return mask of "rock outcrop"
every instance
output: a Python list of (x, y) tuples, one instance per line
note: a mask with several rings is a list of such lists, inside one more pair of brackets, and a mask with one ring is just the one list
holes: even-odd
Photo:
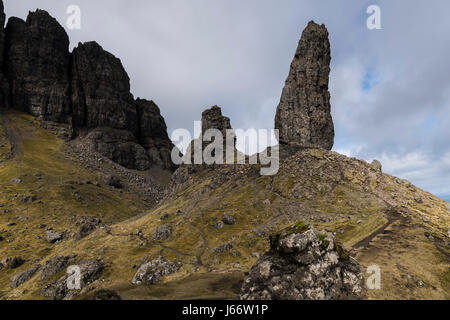
[(135, 136), (130, 131), (114, 129), (106, 127), (93, 129), (86, 137), (85, 141), (96, 151), (107, 158), (129, 169), (148, 170), (151, 166), (149, 157), (146, 151), (138, 142)]
[(207, 130), (212, 129), (216, 129), (220, 131), (225, 138), (226, 136), (226, 130), (232, 130), (231, 122), (229, 118), (222, 115), (222, 109), (216, 105), (206, 110), (202, 114), (202, 133), (204, 134)]
[(70, 114), (69, 85), (69, 75), (70, 55), (68, 50), (69, 46), (69, 39), (65, 31), (59, 23), (45, 11), (40, 10), (30, 12), (26, 21), (13, 17), (9, 19), (6, 29), (5, 58), (5, 64), (4, 68), (10, 85), (11, 99), (12, 106), (16, 109), (29, 113), (44, 120), (63, 122), (67, 121)]
[[(74, 298), (79, 292), (79, 290), (72, 290), (68, 288), (68, 275), (66, 274), (56, 281), (46, 286), (42, 290), (46, 297), (52, 300), (70, 300)], [(80, 272), (80, 290), (88, 286), (98, 279), (101, 275), (104, 269), (104, 265), (102, 261), (96, 260), (83, 260), (78, 265)]]
[(40, 277), (40, 281), (44, 281), (50, 278), (54, 275), (66, 269), (69, 265), (73, 263), (76, 257), (75, 255), (67, 256), (62, 256), (58, 255), (46, 261), (44, 267), (43, 265), (42, 271)]
[[(202, 113), (201, 130), (202, 139), (196, 139), (192, 141), (188, 148), (184, 158), (185, 163), (190, 159), (191, 164), (208, 164), (203, 157), (205, 150), (207, 154), (215, 157), (215, 152), (214, 148), (215, 144), (215, 137), (208, 137), (208, 130), (213, 129), (220, 131), (223, 139), (223, 160), (227, 159), (227, 151), (226, 149), (227, 139), (231, 139), (230, 145), (235, 153), (236, 137), (234, 131), (231, 136), (227, 138), (227, 130), (233, 130), (230, 120), (228, 117), (223, 116), (221, 108), (217, 106), (213, 106)], [(201, 158), (198, 156), (201, 155)]]
[(105, 127), (131, 131), (136, 136), (138, 132), (137, 115), (133, 97), (130, 92), (130, 87), (129, 78), (120, 60), (115, 57), (110, 53), (104, 50), (100, 45), (95, 42), (89, 42), (85, 43), (81, 43), (73, 50), (72, 57), (71, 82), (72, 92), (73, 125), (77, 126), (90, 128)]
[(309, 226), (300, 223), (285, 230), (279, 234), (271, 237), (271, 250), (260, 258), (252, 268), (249, 275), (244, 281), (242, 288), (241, 299), (246, 300), (349, 300), (364, 299), (366, 294), (363, 273), (358, 263), (348, 255), (337, 242), (331, 233), (321, 233)]
[(154, 166), (169, 170), (175, 169), (171, 159), (171, 153), (174, 146), (167, 134), (167, 127), (158, 107), (154, 102), (141, 99), (135, 101), (130, 91), (130, 80), (120, 60), (105, 50), (95, 42), (81, 43), (74, 50), (72, 56), (72, 70), (71, 75), (73, 119), (73, 126), (94, 129), (87, 137), (87, 141), (94, 146), (94, 150), (113, 161), (129, 169), (147, 170)]
[(331, 150), (334, 143), (334, 126), (330, 111), (330, 94), (328, 89), (331, 57), (330, 50), (330, 43), (328, 37), (328, 31), (324, 25), (319, 25), (311, 21), (303, 32), (302, 36), (290, 68), (290, 72), (285, 84), (275, 118), (275, 128), (279, 130), (279, 144), (300, 148), (319, 148)]
[(151, 166), (158, 166), (170, 170), (176, 169), (171, 159), (171, 153), (174, 147), (174, 146), (167, 133), (167, 127), (164, 119), (161, 115), (159, 107), (152, 101), (138, 98), (135, 102), (138, 118), (139, 131), (138, 135), (139, 143), (147, 152)]
[(147, 263), (142, 264), (139, 268), (132, 280), (133, 285), (139, 285), (144, 284), (151, 285), (160, 282), (163, 277), (174, 273), (178, 271), (181, 267), (181, 263), (169, 261), (162, 257), (159, 258)]
[(3, 2), (0, 0), (0, 108), (12, 107), (46, 121), (69, 123), (71, 139), (81, 134), (88, 139), (81, 141), (93, 146), (94, 150), (113, 161), (129, 169), (146, 170), (156, 166), (166, 170), (175, 170), (176, 166), (171, 162), (171, 153), (174, 147), (167, 133), (167, 127), (158, 107), (154, 102), (141, 99), (135, 100), (130, 91), (130, 80), (120, 60), (105, 50), (96, 42), (80, 43), (70, 54), (69, 49), (69, 39), (63, 27), (45, 11), (39, 9), (29, 13), (26, 21), (12, 16), (4, 29), (5, 15), (3, 9)]
[(0, 0), (0, 108), (5, 108), (9, 107), (9, 85), (7, 80), (4, 74), (3, 75), (4, 63), (5, 39), (5, 28), (4, 30), (5, 22), (5, 16), (3, 2), (4, 1)]
[(14, 289), (18, 287), (33, 277), (34, 274), (38, 271), (40, 267), (36, 266), (28, 269), (20, 273), (13, 276), (10, 280), (10, 285), (11, 289)]

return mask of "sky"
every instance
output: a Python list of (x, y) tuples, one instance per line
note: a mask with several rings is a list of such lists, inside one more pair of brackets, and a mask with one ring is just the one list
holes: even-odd
[[(25, 19), (28, 12), (38, 8), (46, 10), (64, 26), (71, 40), (71, 49), (81, 42), (95, 40), (121, 60), (130, 77), (133, 96), (154, 100), (159, 106), (168, 126), (169, 136), (176, 128), (185, 128), (193, 131), (193, 121), (200, 120), (202, 111), (217, 104), (230, 119), (234, 128), (272, 129), (277, 105), (302, 31), (310, 20), (326, 25), (329, 31), (332, 53), (330, 84), (332, 111), (336, 132), (334, 151), (369, 161), (376, 159), (381, 160), (385, 172), (407, 179), (422, 188), (450, 201), (450, 81), (449, 77), (450, 65), (450, 2), (446, 0), (423, 1), (393, 0), (282, 0), (188, 0), (5, 0), (6, 17), (15, 16)], [(66, 24), (69, 15), (66, 11), (69, 5), (77, 5), (81, 11), (81, 30), (68, 30)], [(381, 29), (368, 30), (366, 22), (369, 17), (366, 9), (371, 5), (378, 5), (381, 11)]]

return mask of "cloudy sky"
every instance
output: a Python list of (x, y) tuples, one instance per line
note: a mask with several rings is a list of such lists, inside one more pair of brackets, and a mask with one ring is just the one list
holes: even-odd
[[(66, 10), (69, 5), (78, 5), (81, 10), (81, 30), (67, 30), (73, 47), (79, 42), (94, 40), (121, 59), (131, 79), (132, 92), (137, 97), (152, 99), (159, 105), (169, 127), (169, 135), (175, 128), (187, 128), (193, 130), (193, 120), (199, 120), (202, 110), (216, 104), (222, 107), (224, 114), (230, 117), (234, 128), (273, 128), (274, 117), (284, 82), (302, 30), (310, 19), (325, 24), (329, 29), (332, 48), (332, 69), (330, 83), (332, 98), (332, 111), (336, 129), (335, 151), (367, 160), (379, 159), (387, 172), (409, 180), (421, 187), (450, 201), (450, 61), (450, 2), (446, 0), (423, 1), (303, 0), (132, 0), (5, 0), (6, 15), (25, 18), (29, 10), (39, 8), (47, 10), (65, 26), (68, 16)], [(382, 30), (369, 30), (366, 25), (368, 5), (377, 4), (381, 9)]]

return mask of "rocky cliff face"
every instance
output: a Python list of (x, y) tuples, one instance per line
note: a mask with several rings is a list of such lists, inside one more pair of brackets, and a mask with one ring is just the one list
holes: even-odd
[(319, 25), (311, 21), (303, 32), (302, 36), (290, 68), (290, 72), (285, 84), (275, 118), (275, 128), (280, 130), (279, 140), (281, 144), (297, 147), (310, 148), (321, 148), (331, 150), (334, 143), (334, 127), (330, 111), (330, 94), (328, 89), (331, 56), (327, 28), (323, 25)]
[(22, 110), (45, 120), (56, 121), (65, 121), (70, 114), (69, 87), (68, 75), (70, 58), (68, 49), (69, 45), (69, 39), (66, 33), (56, 20), (43, 10), (38, 10), (29, 14), (26, 21), (13, 17), (9, 19), (6, 29), (5, 62), (4, 68), (10, 84), (11, 96), (11, 101), (14, 108)]
[(29, 13), (26, 21), (12, 16), (4, 30), (5, 15), (3, 11), (3, 4), (0, 0), (0, 107), (11, 107), (31, 114), (43, 120), (57, 122), (68, 122), (72, 124), (76, 134), (80, 131), (86, 133), (84, 141), (104, 156), (130, 169), (146, 170), (154, 166), (170, 170), (175, 169), (170, 157), (173, 145), (167, 134), (167, 128), (159, 109), (154, 102), (140, 99), (135, 100), (130, 92), (130, 80), (120, 60), (94, 42), (81, 43), (69, 54), (69, 39), (63, 27), (45, 11), (39, 10)]
[(0, 108), (4, 108), (9, 107), (9, 85), (7, 80), (3, 72), (4, 64), (4, 59), (5, 37), (5, 32), (4, 28), (5, 22), (5, 17), (3, 5), (3, 1), (0, 1)]
[(128, 130), (137, 136), (138, 130), (136, 107), (135, 109), (133, 97), (130, 92), (129, 78), (119, 59), (103, 49), (100, 45), (95, 42), (89, 42), (87, 43), (81, 43), (73, 50), (72, 57), (72, 66), (71, 73), (73, 122), (76, 126), (92, 128), (101, 127), (110, 127), (116, 129), (123, 129)]
[(164, 119), (161, 115), (160, 110), (154, 102), (137, 98), (135, 103), (138, 119), (138, 132), (139, 142), (147, 152), (149, 159), (151, 165), (156, 165), (165, 169), (171, 170), (175, 168), (171, 160), (171, 153), (174, 147), (173, 143), (169, 138), (167, 132), (167, 127)]

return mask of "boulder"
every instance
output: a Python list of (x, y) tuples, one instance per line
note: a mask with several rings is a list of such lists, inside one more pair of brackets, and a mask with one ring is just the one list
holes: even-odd
[(222, 220), (223, 223), (227, 225), (234, 225), (236, 223), (236, 219), (231, 215), (228, 213), (224, 213)]
[(333, 234), (319, 231), (302, 223), (285, 230), (279, 234), (271, 236), (271, 250), (262, 256), (252, 268), (242, 287), (240, 299), (245, 300), (351, 300), (364, 299), (366, 293), (363, 272), (357, 261), (350, 257), (336, 241)]
[(96, 230), (99, 226), (101, 221), (99, 219), (92, 217), (84, 217), (82, 224), (79, 229), (75, 235), (75, 239), (78, 240), (82, 239), (89, 235)]
[(381, 162), (375, 159), (375, 161), (374, 159), (371, 163), (371, 166), (375, 168), (377, 170), (382, 171), (382, 166)]
[(171, 229), (169, 225), (162, 225), (157, 228), (152, 235), (152, 240), (157, 241), (162, 241), (167, 239), (171, 234)]
[(14, 289), (18, 287), (27, 281), (39, 270), (39, 266), (35, 266), (35, 267), (30, 268), (20, 273), (13, 276), (10, 280), (10, 285), (11, 289)]
[[(56, 281), (51, 284), (46, 286), (42, 289), (44, 296), (50, 299), (55, 300), (69, 300), (74, 298), (79, 292), (78, 290), (70, 290), (67, 283), (68, 279), (68, 275), (66, 274)], [(104, 269), (104, 263), (98, 260), (84, 260), (79, 263), (78, 266), (80, 269), (80, 290), (91, 284), (95, 281), (99, 279)]]
[(75, 256), (75, 255), (68, 256), (64, 256), (58, 255), (46, 261), (43, 267), (41, 272), (40, 279), (42, 281), (44, 281), (50, 278), (54, 275), (64, 270), (70, 265), (74, 262)]
[(48, 242), (53, 243), (54, 243), (63, 239), (63, 233), (49, 230), (49, 231), (46, 232), (46, 237)]
[(9, 269), (15, 269), (21, 266), (25, 262), (22, 258), (18, 257), (11, 257), (13, 258), (8, 257), (6, 258), (4, 258), (0, 263), (4, 268)]
[(132, 284), (137, 285), (145, 284), (149, 285), (154, 284), (160, 282), (162, 277), (172, 274), (178, 271), (181, 267), (181, 263), (169, 261), (162, 257), (159, 258), (147, 263), (141, 265), (132, 280)]
[(279, 141), (281, 146), (285, 145), (294, 147), (294, 152), (301, 148), (319, 148), (331, 150), (334, 143), (334, 124), (331, 116), (330, 95), (328, 88), (331, 56), (327, 28), (323, 25), (319, 25), (311, 21), (303, 32), (302, 36), (290, 68), (290, 72), (285, 84), (275, 118), (275, 128), (279, 130)]

